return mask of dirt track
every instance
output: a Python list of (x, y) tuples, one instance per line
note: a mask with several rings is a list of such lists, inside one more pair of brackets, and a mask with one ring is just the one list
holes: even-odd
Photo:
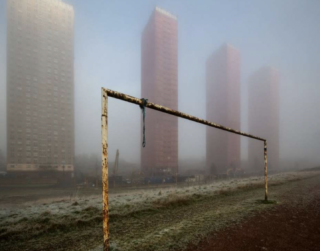
[(310, 251), (320, 250), (320, 184), (319, 179), (310, 183), (310, 186), (306, 187), (297, 186), (287, 193), (278, 198), (282, 200), (282, 204), (277, 206), (272, 209), (263, 211), (257, 215), (248, 219), (237, 225), (212, 234), (205, 240), (201, 241), (198, 245), (190, 245), (186, 251), (218, 251), (222, 250), (227, 251), (244, 250), (249, 251), (257, 250)]

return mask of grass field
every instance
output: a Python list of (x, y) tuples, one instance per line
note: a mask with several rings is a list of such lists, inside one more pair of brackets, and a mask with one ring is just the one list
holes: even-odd
[[(110, 193), (110, 230), (112, 250), (163, 250), (182, 250), (192, 243), (197, 243), (208, 234), (240, 222), (245, 218), (276, 205), (275, 203), (265, 204), (260, 200), (264, 198), (263, 177), (252, 177), (243, 179), (234, 179), (217, 181), (210, 184), (196, 185), (188, 187), (171, 187), (151, 189), (128, 190)], [(102, 250), (102, 206), (101, 191), (94, 189), (48, 189), (8, 189), (0, 191), (0, 246), (7, 250)], [(281, 205), (281, 195), (289, 192), (291, 188), (304, 182), (306, 186), (311, 181), (320, 177), (320, 171), (307, 171), (305, 172), (292, 172), (276, 174), (269, 177), (270, 191), (270, 199)]]

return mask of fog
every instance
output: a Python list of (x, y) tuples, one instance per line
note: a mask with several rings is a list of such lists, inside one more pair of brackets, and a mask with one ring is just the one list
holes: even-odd
[[(178, 17), (178, 110), (202, 118), (206, 118), (206, 59), (224, 43), (228, 42), (239, 50), (241, 57), (241, 128), (235, 128), (249, 133), (248, 128), (248, 79), (259, 68), (268, 65), (277, 69), (280, 75), (279, 82), (279, 121), (280, 162), (299, 163), (300, 167), (320, 164), (320, 102), (319, 98), (320, 90), (320, 34), (318, 30), (320, 21), (320, 2), (316, 0), (303, 1), (299, 0), (241, 1), (187, 1), (183, 0), (169, 1), (142, 0), (138, 1), (105, 1), (63, 0), (74, 7), (75, 17), (74, 57), (75, 125), (75, 154), (100, 155), (101, 147), (101, 86), (110, 89), (140, 98), (149, 98), (141, 96), (141, 34), (156, 5)], [(141, 111), (138, 106), (109, 98), (109, 150), (110, 158), (113, 162), (117, 148), (120, 150), (120, 160), (139, 164), (141, 147)], [(195, 160), (204, 161), (206, 154), (206, 126), (179, 119), (179, 159), (181, 163), (186, 160)], [(0, 151), (6, 154), (6, 1), (0, 0)], [(245, 161), (248, 157), (248, 140), (241, 138), (241, 159)], [(151, 111), (147, 109), (147, 116)]]

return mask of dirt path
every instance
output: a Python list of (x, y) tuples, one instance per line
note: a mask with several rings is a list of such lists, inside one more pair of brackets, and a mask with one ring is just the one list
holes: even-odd
[(206, 240), (201, 241), (198, 245), (191, 245), (184, 251), (218, 251), (222, 250), (227, 251), (244, 250), (249, 251), (260, 250), (307, 251), (320, 250), (320, 179), (312, 179), (308, 186), (297, 186), (291, 189), (290, 193), (287, 193), (277, 196), (282, 205), (277, 206), (272, 209), (263, 211), (247, 220), (235, 226), (230, 227), (218, 232), (209, 235)]

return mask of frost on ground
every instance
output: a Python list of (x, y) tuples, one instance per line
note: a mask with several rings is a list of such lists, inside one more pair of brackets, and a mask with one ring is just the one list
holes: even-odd
[[(129, 190), (125, 192), (111, 193), (109, 196), (110, 213), (116, 212), (118, 214), (127, 214), (128, 212), (137, 211), (151, 207), (154, 207), (156, 202), (175, 200), (179, 198), (184, 198), (195, 194), (200, 195), (208, 195), (219, 192), (221, 193), (252, 186), (264, 185), (264, 177), (250, 177), (242, 179), (229, 179), (216, 181), (209, 184), (197, 184), (178, 188), (174, 186), (170, 187), (149, 189)], [(102, 199), (100, 194), (83, 196), (75, 191), (70, 198), (60, 198), (43, 199), (27, 202), (22, 205), (13, 207), (12, 206), (6, 207), (3, 204), (0, 209), (0, 219), (5, 219), (9, 222), (18, 221), (25, 217), (37, 217), (43, 214), (48, 213), (55, 215), (70, 215), (92, 207), (102, 210)], [(270, 185), (312, 176), (315, 172), (287, 172), (268, 176), (268, 180)], [(9, 217), (11, 215), (14, 217)]]
[[(194, 238), (194, 228), (198, 235), (204, 235), (209, 231), (223, 226), (229, 215), (236, 211), (250, 211), (254, 202), (250, 197), (243, 199), (239, 198), (238, 205), (235, 200), (220, 198), (238, 191), (247, 190), (249, 191), (264, 187), (264, 177), (250, 177), (241, 179), (232, 179), (216, 181), (209, 184), (198, 184), (187, 187), (171, 187), (148, 189), (140, 189), (115, 192), (109, 195), (111, 244), (114, 250), (169, 250), (182, 247)], [(5, 195), (0, 195), (0, 201), (5, 198), (0, 207), (0, 245), (5, 245), (8, 250), (18, 250), (20, 240), (21, 246), (32, 240), (34, 248), (51, 250), (50, 246), (46, 241), (53, 244), (52, 250), (63, 250), (67, 248), (58, 249), (54, 241), (59, 242), (59, 238), (54, 239), (54, 237), (68, 238), (69, 244), (68, 250), (88, 250), (88, 247), (94, 247), (102, 242), (102, 199), (100, 193), (84, 195), (81, 191), (75, 191), (70, 195), (61, 196), (29, 201), (18, 205), (12, 204), (9, 197)], [(319, 172), (295, 172), (281, 173), (269, 176), (269, 186), (284, 184), (290, 181), (299, 180), (319, 175)], [(225, 208), (218, 208), (221, 202), (227, 203)], [(10, 243), (15, 239), (15, 247), (10, 249)], [(212, 220), (216, 218), (216, 222), (213, 227)], [(264, 198), (260, 190), (258, 195)], [(94, 250), (101, 250), (100, 245)], [(208, 204), (211, 200), (215, 203)]]

